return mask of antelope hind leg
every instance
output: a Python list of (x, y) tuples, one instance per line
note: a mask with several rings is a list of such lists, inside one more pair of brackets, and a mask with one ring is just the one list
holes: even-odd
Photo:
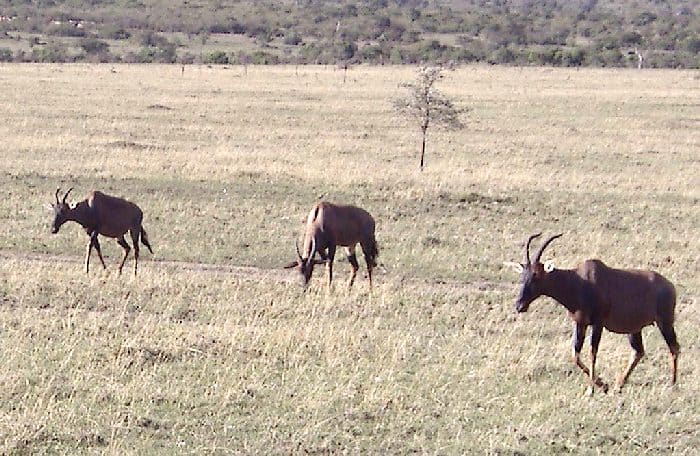
[(623, 386), (636, 366), (645, 354), (641, 332), (638, 332), (633, 334), (629, 334), (628, 338), (633, 351), (627, 366), (624, 371), (621, 372), (616, 381), (616, 390), (621, 390)]
[(117, 239), (117, 243), (124, 249), (124, 254), (122, 259), (119, 265), (118, 270), (119, 275), (121, 275), (123, 266), (126, 260), (131, 249), (127, 242), (125, 240), (123, 236)]

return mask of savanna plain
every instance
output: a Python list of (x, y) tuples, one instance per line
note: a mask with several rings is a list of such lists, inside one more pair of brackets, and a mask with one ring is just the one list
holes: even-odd
[[(450, 454), (692, 454), (700, 445), (700, 315), (697, 307), (700, 282), (700, 74), (696, 71), (462, 67), (448, 73), (436, 86), (467, 111), (462, 131), (429, 129), (425, 171), (418, 172), (418, 125), (394, 115), (391, 102), (416, 75), (411, 67), (352, 67), (345, 73), (332, 67), (247, 67), (166, 66), (0, 65), (0, 131), (2, 152), (0, 174), (0, 452), (4, 454), (249, 454), (253, 453)], [(573, 267), (585, 258), (598, 258), (615, 267), (656, 269), (676, 284), (678, 295), (676, 328), (682, 349), (677, 386), (669, 387), (668, 351), (659, 332), (652, 327), (643, 330), (647, 354), (622, 391), (585, 396), (586, 380), (570, 363), (570, 323), (563, 307), (543, 297), (524, 314), (514, 314), (518, 277), (502, 263), (521, 260), (527, 235), (565, 233), (544, 254), (559, 267)], [(296, 257), (294, 245), (307, 212), (319, 198), (362, 206), (376, 217), (380, 255), (372, 292), (361, 274), (350, 291), (344, 287), (350, 265), (338, 254), (333, 288), (328, 292), (321, 266), (304, 294), (295, 273), (281, 267)], [(109, 268), (105, 273), (94, 256), (89, 276), (82, 269), (87, 237), (77, 224), (66, 224), (56, 236), (49, 233), (52, 214), (44, 208), (58, 188), (74, 187), (69, 202), (95, 188), (139, 203), (155, 255), (143, 251), (136, 279), (129, 259), (121, 277), (115, 273), (121, 250), (113, 240), (101, 240)], [(598, 374), (611, 383), (631, 353), (625, 336), (604, 332), (598, 359)]]

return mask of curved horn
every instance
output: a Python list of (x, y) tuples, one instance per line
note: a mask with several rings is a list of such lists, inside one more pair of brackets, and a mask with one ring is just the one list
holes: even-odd
[(57, 188), (55, 195), (56, 202), (57, 204), (61, 203), (59, 202), (59, 198), (58, 196), (60, 192), (60, 188)]
[(308, 259), (312, 259), (315, 255), (316, 251), (316, 244), (315, 237), (312, 236), (311, 241), (311, 248), (310, 253)]
[(69, 193), (70, 193), (73, 188), (71, 187), (65, 194), (63, 197), (62, 202), (64, 204), (66, 203), (66, 199)]
[(535, 234), (534, 234), (529, 237), (526, 243), (525, 256), (525, 264), (531, 264), (529, 253), (530, 245), (533, 239), (537, 238), (537, 237), (541, 236), (542, 232)]
[(546, 248), (551, 242), (557, 238), (561, 237), (564, 233), (560, 233), (551, 237), (544, 242), (538, 251), (535, 258), (534, 262), (537, 263), (539, 262), (542, 254)]
[(298, 238), (295, 242), (296, 251), (299, 259), (301, 260), (303, 259), (299, 249), (298, 242)]

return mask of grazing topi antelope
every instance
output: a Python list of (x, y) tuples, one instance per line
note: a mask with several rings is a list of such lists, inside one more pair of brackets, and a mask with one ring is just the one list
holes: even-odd
[[(299, 251), (298, 241), (296, 247), (298, 259), (284, 267), (291, 268), (297, 267), (304, 280), (304, 286), (307, 286), (312, 276), (314, 265), (325, 263), (328, 271), (328, 287), (330, 288), (332, 280), (332, 268), (337, 245), (345, 247), (348, 260), (353, 268), (348, 284), (348, 289), (352, 286), (359, 266), (355, 253), (355, 247), (359, 243), (364, 254), (367, 266), (370, 289), (372, 285), (372, 268), (377, 266), (376, 259), (379, 253), (375, 235), (375, 222), (372, 216), (365, 210), (354, 206), (344, 205), (337, 205), (326, 202), (319, 202), (312, 208), (307, 217), (304, 241), (303, 253)], [(322, 260), (315, 259), (316, 252)]]
[[(540, 259), (546, 247), (562, 234), (554, 235), (545, 241), (531, 262), (529, 255), (530, 243), (542, 233), (529, 236), (525, 249), (525, 264), (513, 263), (521, 274), (521, 289), (515, 305), (517, 312), (526, 312), (531, 302), (542, 295), (552, 297), (566, 308), (574, 323), (573, 334), (573, 362), (588, 376), (591, 383), (588, 392), (592, 395), (595, 385), (607, 392), (607, 386), (595, 373), (596, 357), (603, 328), (615, 333), (627, 334), (633, 353), (627, 366), (617, 379), (617, 387), (621, 389), (644, 354), (641, 329), (656, 323), (670, 350), (671, 384), (675, 384), (677, 375), (677, 361), (680, 349), (674, 328), (674, 316), (676, 301), (676, 293), (673, 284), (658, 273), (646, 270), (616, 269), (607, 266), (599, 260), (586, 260), (574, 269), (555, 269), (551, 262), (541, 263)], [(588, 325), (592, 327), (591, 344), (591, 362), (590, 371), (579, 358)]]
[(142, 226), (143, 213), (137, 205), (123, 199), (107, 195), (98, 191), (91, 192), (86, 199), (77, 203), (72, 207), (66, 203), (66, 199), (72, 188), (64, 194), (61, 202), (58, 197), (60, 189), (56, 190), (55, 198), (56, 202), (52, 205), (54, 216), (51, 232), (55, 235), (66, 221), (75, 221), (82, 226), (90, 237), (88, 244), (85, 262), (86, 272), (89, 272), (89, 262), (92, 249), (94, 247), (104, 268), (106, 269), (98, 239), (98, 234), (116, 239), (118, 244), (124, 249), (124, 255), (119, 266), (119, 274), (121, 274), (123, 266), (131, 249), (124, 236), (129, 230), (134, 248), (134, 274), (136, 276), (139, 253), (139, 239), (153, 254), (146, 232)]

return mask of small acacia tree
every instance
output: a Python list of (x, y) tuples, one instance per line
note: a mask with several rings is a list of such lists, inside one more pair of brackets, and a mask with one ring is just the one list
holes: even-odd
[(394, 107), (398, 113), (418, 122), (422, 135), (422, 142), (420, 158), (420, 170), (423, 171), (427, 134), (428, 128), (432, 125), (450, 130), (457, 130), (464, 127), (459, 117), (466, 109), (456, 108), (452, 101), (433, 87), (436, 82), (443, 77), (443, 68), (422, 66), (418, 70), (416, 82), (401, 84), (409, 90), (409, 95), (394, 100)]

